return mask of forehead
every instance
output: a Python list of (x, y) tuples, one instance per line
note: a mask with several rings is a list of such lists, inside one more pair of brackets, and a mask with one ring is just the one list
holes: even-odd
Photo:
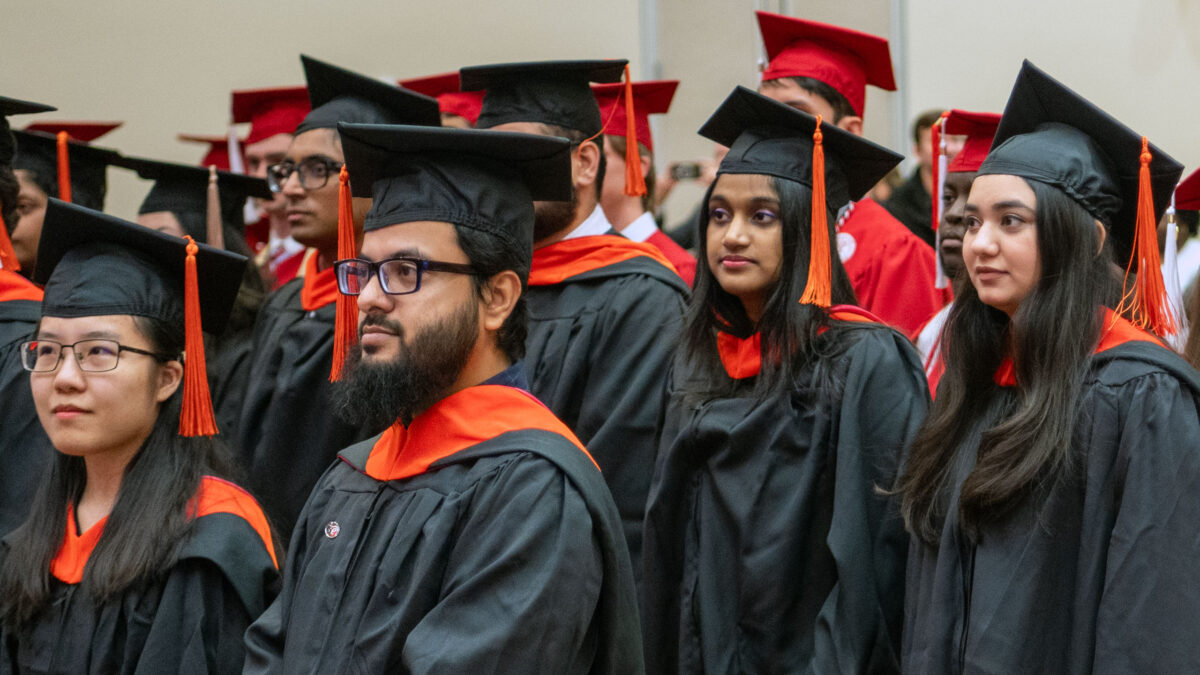
[(287, 157), (294, 161), (299, 161), (307, 157), (318, 155), (329, 157), (339, 162), (344, 160), (342, 149), (335, 130), (331, 129), (320, 128), (306, 131), (292, 138), (287, 150)]
[(32, 191), (41, 192), (41, 190), (34, 181), (27, 171), (23, 169), (15, 169), (13, 172), (18, 180), (20, 191), (28, 193)]
[(516, 132), (546, 136), (552, 135), (546, 125), (538, 122), (510, 122), (497, 125), (490, 129), (494, 131), (501, 131)]
[(1028, 183), (1021, 177), (1009, 175), (996, 174), (979, 176), (972, 182), (968, 199), (969, 205), (979, 208), (987, 208), (996, 203), (1012, 201), (1019, 201), (1031, 208), (1036, 207), (1036, 197)]
[(100, 316), (74, 317), (42, 317), (38, 330), (38, 336), (43, 337), (51, 336), (65, 342), (71, 342), (77, 339), (85, 339), (84, 335), (101, 334), (111, 336), (119, 341), (142, 335), (131, 315), (102, 315)]
[(248, 155), (262, 155), (281, 154), (287, 151), (293, 137), (289, 134), (278, 134), (251, 144), (245, 145), (245, 153)]
[(959, 191), (969, 190), (976, 176), (976, 172), (948, 172), (945, 178), (945, 184)]
[(757, 93), (811, 114), (821, 114), (827, 118), (832, 114), (832, 105), (821, 96), (808, 91), (791, 79), (785, 78), (762, 82)]
[(773, 199), (778, 199), (778, 195), (771, 183), (770, 177), (762, 174), (722, 174), (717, 177), (712, 194), (714, 198), (737, 199), (751, 199), (761, 197)]
[(467, 262), (465, 254), (460, 247), (454, 226), (448, 222), (428, 221), (415, 221), (389, 226), (363, 233), (362, 257), (374, 260), (380, 260), (400, 254), (409, 255), (415, 253), (425, 258), (446, 262)]

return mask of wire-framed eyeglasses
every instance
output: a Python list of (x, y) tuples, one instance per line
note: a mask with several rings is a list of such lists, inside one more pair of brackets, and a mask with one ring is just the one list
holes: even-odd
[(168, 361), (172, 356), (123, 345), (114, 340), (104, 339), (88, 339), (66, 345), (50, 340), (35, 340), (23, 342), (20, 347), (22, 365), (29, 372), (41, 373), (55, 371), (59, 366), (67, 350), (73, 353), (80, 370), (87, 372), (102, 372), (114, 370), (119, 363), (120, 353), (124, 351), (150, 356), (160, 361)]

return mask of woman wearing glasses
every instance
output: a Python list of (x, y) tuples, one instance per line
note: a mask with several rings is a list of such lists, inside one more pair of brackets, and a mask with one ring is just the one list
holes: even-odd
[(853, 290), (836, 253), (832, 226), (838, 205), (864, 193), (899, 161), (899, 156), (828, 124), (820, 124), (821, 146), (814, 144), (815, 119), (788, 106), (739, 87), (700, 130), (703, 136), (729, 147), (701, 214), (699, 268), (674, 370), (646, 519), (644, 548), (647, 670), (654, 673), (891, 672), (897, 671), (907, 541), (891, 500), (877, 490), (891, 487), (904, 448), (929, 402), (921, 366), (908, 340), (855, 307)]
[(217, 441), (206, 384), (201, 327), (219, 330), (228, 316), (246, 261), (240, 256), (199, 246), (79, 207), (52, 200), (47, 210), (36, 279), (46, 284), (38, 332), (21, 349), (39, 419), (56, 449), (27, 520), (0, 544), (0, 672), (26, 673), (239, 672), (243, 660), (242, 633), (272, 598), (278, 581), (270, 526), (252, 497), (229, 481), (230, 460)]

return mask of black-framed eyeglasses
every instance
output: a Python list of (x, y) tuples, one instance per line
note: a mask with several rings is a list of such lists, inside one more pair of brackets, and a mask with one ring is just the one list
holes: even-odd
[(293, 172), (297, 172), (301, 186), (304, 190), (315, 190), (325, 186), (331, 177), (339, 172), (343, 164), (327, 158), (311, 157), (305, 159), (298, 164), (290, 161), (284, 161), (267, 167), (266, 178), (270, 189), (274, 192), (281, 192), (284, 185)]
[(54, 371), (58, 368), (66, 351), (70, 351), (74, 354), (80, 370), (87, 372), (103, 372), (115, 369), (119, 362), (120, 352), (125, 351), (150, 356), (160, 361), (166, 361), (174, 358), (167, 355), (119, 344), (117, 341), (105, 339), (88, 339), (66, 345), (50, 340), (36, 340), (23, 342), (20, 346), (22, 365), (27, 371), (39, 373)]
[(476, 271), (471, 265), (433, 261), (408, 257), (400, 257), (373, 262), (357, 258), (338, 260), (334, 265), (339, 290), (342, 294), (357, 296), (368, 283), (373, 275), (377, 275), (381, 287), (385, 293), (395, 295), (416, 293), (420, 288), (423, 271), (447, 272), (458, 274), (475, 275)]

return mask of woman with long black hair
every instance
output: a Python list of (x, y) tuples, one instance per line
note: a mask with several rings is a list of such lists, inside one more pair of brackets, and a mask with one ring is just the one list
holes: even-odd
[[(993, 145), (969, 193), (963, 252), (971, 283), (956, 300), (945, 330), (946, 370), (928, 418), (913, 443), (899, 487), (904, 518), (911, 534), (903, 662), (906, 672), (1140, 672), (1200, 672), (1200, 642), (1195, 639), (1200, 606), (1200, 377), (1138, 322), (1165, 334), (1171, 327), (1165, 313), (1154, 229), (1182, 167), (1117, 121), (1026, 61), (1014, 88)], [(1139, 275), (1128, 296), (1112, 272), (1114, 247)]]
[(272, 598), (278, 581), (269, 524), (252, 497), (227, 479), (232, 469), (225, 449), (210, 437), (216, 433), (207, 387), (201, 327), (220, 331), (234, 300), (247, 259), (153, 231), (77, 206), (51, 200), (47, 210), (35, 279), (46, 284), (40, 322), (34, 336), (21, 349), (38, 416), (56, 450), (26, 521), (0, 544), (0, 673), (126, 673), (239, 672), (243, 661), (242, 633)]
[(703, 135), (730, 148), (707, 195), (700, 219), (697, 281), (674, 366), (645, 526), (646, 669), (654, 673), (885, 672), (897, 670), (906, 540), (894, 501), (876, 490), (892, 487), (902, 454), (929, 402), (920, 362), (907, 339), (853, 306), (854, 294), (832, 243), (837, 206), (863, 194), (899, 161), (898, 155), (787, 106), (739, 87), (700, 130)]

